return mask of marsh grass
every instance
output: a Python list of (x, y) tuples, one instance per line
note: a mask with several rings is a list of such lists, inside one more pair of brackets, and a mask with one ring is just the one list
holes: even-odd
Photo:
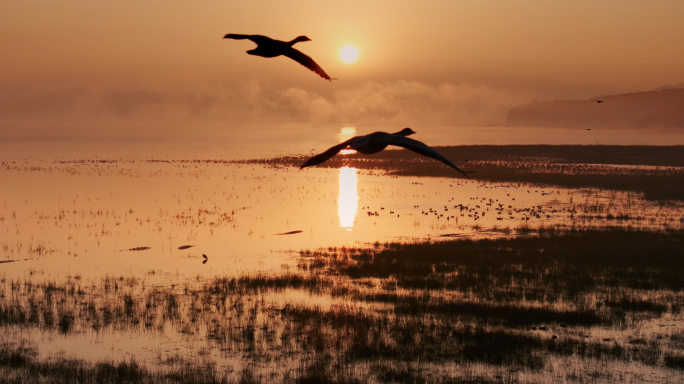
[[(281, 376), (258, 374), (248, 367), (238, 372), (231, 370), (222, 372), (211, 365), (199, 365), (190, 361), (178, 360), (161, 363), (170, 367), (154, 370), (142, 367), (134, 360), (115, 362), (105, 362), (91, 363), (86, 361), (61, 357), (56, 359), (40, 360), (34, 346), (2, 344), (0, 348), (0, 383), (89, 383), (106, 384), (133, 383), (156, 383), (222, 384), (273, 383), (277, 378), (281, 382), (295, 384), (348, 384), (365, 383), (372, 379), (382, 383), (402, 382), (407, 383), (424, 383), (427, 369), (418, 364), (386, 363), (374, 363), (369, 370), (372, 374), (361, 375), (357, 372), (343, 369), (335, 365), (330, 358), (320, 357), (300, 366), (293, 367), (285, 374)], [(429, 381), (434, 383), (457, 384), (481, 384), (500, 383), (503, 381), (474, 376), (462, 377), (447, 377)]]
[[(681, 146), (648, 146), (558, 145), (511, 145), (505, 146), (478, 145), (470, 146), (435, 147), (441, 154), (455, 161), (466, 170), (475, 171), (469, 178), (499, 182), (523, 182), (548, 184), (574, 188), (591, 187), (619, 190), (630, 190), (643, 192), (646, 199), (657, 200), (681, 200), (684, 196), (684, 158)], [(322, 167), (337, 168), (346, 166), (369, 170), (382, 170), (397, 176), (461, 177), (450, 168), (438, 162), (423, 157), (407, 150), (390, 150), (369, 156), (360, 154), (337, 156), (320, 165)], [(282, 158), (244, 160), (239, 162), (247, 164), (256, 164), (281, 167), (298, 167), (307, 160), (309, 156), (287, 156)], [(459, 160), (469, 159), (460, 165)]]
[(221, 375), (210, 368), (187, 365), (181, 365), (168, 372), (153, 372), (139, 366), (135, 360), (117, 362), (107, 362), (89, 363), (81, 360), (64, 358), (41, 360), (35, 347), (23, 345), (0, 344), (0, 383), (26, 383), (45, 382), (74, 383), (110, 383), (114, 384), (123, 383), (227, 383), (236, 381), (228, 381), (225, 375)]
[(161, 373), (133, 361), (115, 363), (44, 359), (33, 349), (17, 344), (6, 344), (0, 352), (0, 365), (12, 382), (30, 382), (38, 371), (47, 378), (74, 375), (82, 382), (281, 382), (304, 383), (406, 382), (485, 383), (502, 381), (482, 372), (465, 377), (458, 368), (436, 376), (433, 367), (488, 367), (509, 372), (509, 382), (519, 373), (544, 378), (551, 358), (573, 358), (582, 361), (613, 361), (679, 371), (684, 367), (684, 327), (676, 327), (664, 334), (655, 324), (663, 320), (681, 323), (684, 293), (683, 231), (652, 232), (617, 229), (598, 231), (563, 231), (542, 229), (523, 238), (471, 240), (466, 239), (306, 250), (300, 253), (299, 271), (268, 275), (255, 274), (229, 278), (196, 279), (169, 286), (149, 285), (144, 279), (121, 277), (34, 282), (29, 278), (3, 280), (0, 284), (0, 328), (36, 329), (68, 337), (78, 334), (141, 334), (171, 337), (221, 352), (221, 358), (242, 360), (245, 366), (228, 375), (215, 365), (192, 362)]

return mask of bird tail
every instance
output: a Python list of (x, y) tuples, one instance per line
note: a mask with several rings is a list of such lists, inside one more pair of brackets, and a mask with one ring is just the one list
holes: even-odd
[(464, 171), (458, 168), (454, 168), (462, 174), (467, 178), (468, 178), (468, 173), (474, 173), (474, 171)]

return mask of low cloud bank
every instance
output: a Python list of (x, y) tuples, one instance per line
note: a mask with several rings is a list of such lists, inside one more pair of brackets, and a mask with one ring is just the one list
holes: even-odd
[(533, 102), (515, 107), (510, 110), (506, 123), (510, 126), (579, 128), (609, 128), (614, 127), (640, 129), (660, 128), (681, 129), (684, 125), (684, 89), (665, 86), (652, 91), (644, 92), (637, 92), (615, 95), (606, 95), (584, 100), (559, 100), (544, 102)]
[(234, 88), (214, 89), (210, 91), (161, 90), (109, 90), (69, 89), (22, 97), (7, 96), (0, 100), (0, 121), (29, 121), (44, 122), (67, 121), (141, 121), (220, 122), (242, 124), (275, 125), (290, 124), (305, 125), (342, 124), (347, 123), (361, 125), (462, 125), (503, 124), (509, 108), (531, 99), (528, 95), (481, 85), (453, 84), (430, 85), (418, 82), (401, 81), (389, 83), (368, 83), (356, 88), (344, 89), (325, 95), (299, 88), (274, 89), (256, 82), (246, 82)]

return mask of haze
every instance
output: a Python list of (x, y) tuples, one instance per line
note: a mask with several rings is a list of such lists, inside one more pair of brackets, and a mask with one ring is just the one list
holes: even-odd
[[(0, 46), (4, 47), (0, 70), (0, 133), (5, 136), (17, 134), (17, 122), (57, 122), (129, 121), (189, 124), (212, 123), (233, 131), (252, 125), (271, 127), (289, 125), (336, 131), (345, 123), (359, 127), (386, 126), (502, 125), (510, 108), (531, 100), (578, 99), (599, 95), (649, 90), (684, 81), (683, 23), (684, 5), (681, 1), (589, 1), (557, 2), (541, 1), (509, 2), (431, 1), (427, 2), (381, 1), (366, 2), (264, 1), (237, 2), (219, 1), (125, 1), (97, 2), (81, 0), (47, 1), (8, 1), (0, 3)], [(337, 81), (330, 84), (287, 58), (265, 59), (244, 54), (255, 45), (248, 41), (222, 40), (224, 33), (261, 34), (286, 41), (303, 34), (314, 40), (296, 46), (314, 59)], [(337, 51), (349, 43), (359, 49), (359, 60), (350, 64), (342, 62)], [(60, 129), (32, 128), (35, 135), (60, 136)], [(120, 125), (114, 135), (124, 135), (138, 130)], [(64, 129), (77, 136), (84, 128)], [(165, 129), (167, 135), (186, 128)]]

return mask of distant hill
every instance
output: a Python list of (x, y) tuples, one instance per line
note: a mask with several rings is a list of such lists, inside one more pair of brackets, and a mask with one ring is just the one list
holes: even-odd
[(654, 91), (658, 91), (672, 89), (680, 89), (684, 88), (684, 82), (680, 83), (680, 84), (672, 86), (668, 85), (659, 87), (655, 89), (652, 90)]
[[(684, 83), (674, 86), (664, 86), (652, 91), (600, 96), (585, 100), (560, 100), (544, 102), (533, 102), (515, 107), (510, 110), (507, 117), (506, 124), (512, 126), (533, 126), (579, 128), (684, 128)], [(603, 100), (602, 104), (596, 101)]]

